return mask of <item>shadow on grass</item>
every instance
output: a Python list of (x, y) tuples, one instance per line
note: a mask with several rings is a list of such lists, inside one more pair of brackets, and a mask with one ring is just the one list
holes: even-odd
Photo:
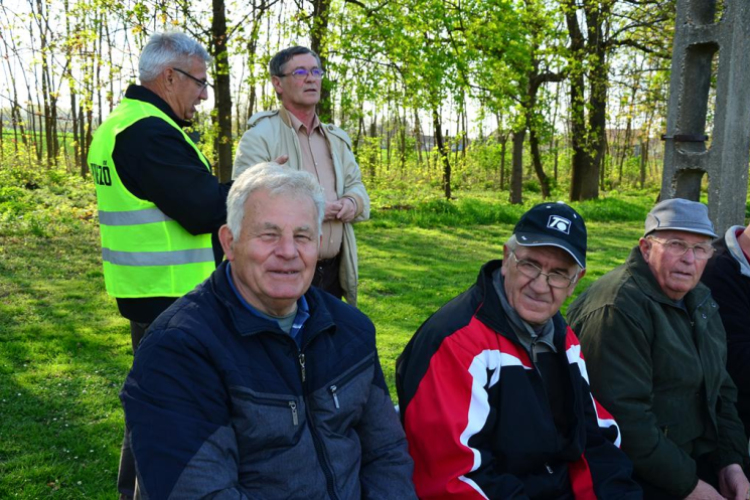
[(38, 498), (53, 495), (60, 498), (115, 497), (117, 468), (123, 424), (118, 393), (131, 362), (129, 330), (118, 314), (115, 303), (104, 294), (99, 263), (97, 234), (90, 230), (80, 234), (42, 238), (20, 235), (0, 238), (0, 358), (0, 473), (0, 497)]

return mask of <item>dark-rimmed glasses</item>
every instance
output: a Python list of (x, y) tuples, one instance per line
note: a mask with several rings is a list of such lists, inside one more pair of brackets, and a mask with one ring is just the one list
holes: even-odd
[(200, 86), (201, 92), (208, 87), (213, 87), (211, 83), (206, 80), (201, 80), (193, 76), (187, 72), (178, 68), (172, 68), (172, 70), (177, 72), (187, 77), (193, 81)]
[(540, 267), (530, 261), (523, 259), (519, 260), (514, 251), (510, 250), (512, 256), (516, 262), (516, 266), (520, 273), (529, 279), (533, 280), (541, 275), (545, 277), (547, 283), (550, 287), (558, 289), (566, 289), (576, 282), (576, 276), (571, 278), (561, 273), (555, 272), (549, 273), (544, 273)]
[(663, 239), (653, 236), (646, 237), (661, 244), (668, 253), (676, 257), (682, 257), (688, 250), (692, 249), (695, 257), (698, 260), (707, 260), (712, 256), (715, 250), (711, 242), (702, 242), (694, 244), (689, 244), (683, 240), (677, 239)]
[(308, 75), (310, 75), (315, 79), (320, 79), (325, 75), (325, 71), (320, 68), (315, 67), (309, 70), (305, 68), (298, 68), (286, 74), (280, 74), (276, 76), (283, 77), (291, 76), (298, 80), (302, 80), (307, 79)]

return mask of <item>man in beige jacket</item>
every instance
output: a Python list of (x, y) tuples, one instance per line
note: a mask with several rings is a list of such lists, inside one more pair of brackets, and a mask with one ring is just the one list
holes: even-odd
[(369, 219), (370, 201), (361, 177), (361, 173), (351, 149), (351, 139), (342, 129), (330, 124), (322, 124), (314, 110), (320, 99), (321, 83), (324, 72), (317, 54), (308, 48), (296, 46), (279, 51), (269, 62), (271, 81), (281, 102), (281, 109), (257, 113), (250, 118), (249, 127), (240, 141), (234, 165), (233, 177), (237, 178), (243, 171), (260, 163), (275, 160), (297, 170), (305, 170), (316, 176), (327, 196), (321, 249), (312, 284), (356, 306), (358, 277), (356, 244), (352, 223)]

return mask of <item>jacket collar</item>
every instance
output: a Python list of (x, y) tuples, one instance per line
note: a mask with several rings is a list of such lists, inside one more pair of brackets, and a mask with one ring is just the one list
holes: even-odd
[(287, 109), (282, 105), (280, 105), (279, 110), (279, 116), (284, 124), (288, 127), (293, 128), (291, 122), (290, 114), (289, 113)]
[[(662, 290), (646, 261), (643, 257), (639, 247), (635, 246), (632, 250), (625, 264), (635, 283), (642, 292), (653, 300), (666, 305), (674, 307), (679, 307), (676, 302), (667, 296)], [(691, 312), (701, 305), (707, 299), (710, 294), (709, 289), (699, 281), (695, 288), (686, 294), (683, 300), (686, 308)]]
[(165, 101), (155, 93), (145, 87), (138, 85), (132, 84), (126, 89), (125, 97), (148, 103), (156, 107), (174, 121), (179, 127), (183, 128), (189, 126), (191, 123), (182, 119), (177, 116), (167, 102)]
[[(521, 344), (515, 333), (504, 312), (501, 301), (496, 292), (492, 279), (493, 272), (502, 266), (502, 260), (494, 260), (485, 264), (480, 270), (476, 284), (481, 296), (481, 302), (475, 314), (479, 320), (503, 336), (516, 343)], [(551, 319), (554, 329), (554, 336), (553, 340), (558, 352), (565, 352), (565, 340), (566, 324), (559, 310)]]
[[(276, 322), (254, 315), (243, 306), (232, 289), (226, 275), (227, 261), (224, 261), (212, 274), (205, 286), (209, 286), (216, 298), (225, 307), (226, 312), (238, 334), (242, 336), (249, 336), (264, 332), (268, 332), (284, 334)], [(321, 292), (311, 286), (304, 295), (308, 305), (310, 317), (305, 323), (303, 330), (303, 345), (318, 333), (331, 329), (335, 333), (335, 324), (331, 315), (324, 303), (321, 296)]]
[[(282, 122), (288, 127), (294, 130), (295, 129), (292, 123), (291, 113), (282, 105), (278, 109), (278, 114)], [(313, 122), (313, 129), (319, 128), (325, 137), (326, 134), (324, 125), (316, 113), (315, 119)]]
[(736, 225), (731, 227), (726, 231), (724, 240), (727, 250), (738, 264), (742, 275), (750, 278), (750, 265), (744, 255), (736, 235), (737, 231), (746, 229), (744, 226)]

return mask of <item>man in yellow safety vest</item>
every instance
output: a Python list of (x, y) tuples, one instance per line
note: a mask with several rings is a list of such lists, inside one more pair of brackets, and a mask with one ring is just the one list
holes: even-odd
[[(223, 256), (219, 244), (212, 245), (212, 236), (226, 220), (226, 199), (230, 184), (221, 184), (211, 171), (210, 164), (184, 129), (189, 126), (199, 104), (208, 98), (207, 64), (212, 60), (205, 48), (183, 33), (157, 33), (151, 37), (142, 51), (139, 62), (140, 85), (130, 85), (120, 103), (96, 131), (88, 156), (88, 163), (96, 186), (102, 245), (102, 258), (107, 292), (116, 299), (120, 313), (130, 321), (132, 346), (134, 352), (149, 325), (178, 298), (188, 292), (210, 275)], [(134, 463), (126, 430), (118, 478), (120, 498), (133, 497), (135, 478)]]

